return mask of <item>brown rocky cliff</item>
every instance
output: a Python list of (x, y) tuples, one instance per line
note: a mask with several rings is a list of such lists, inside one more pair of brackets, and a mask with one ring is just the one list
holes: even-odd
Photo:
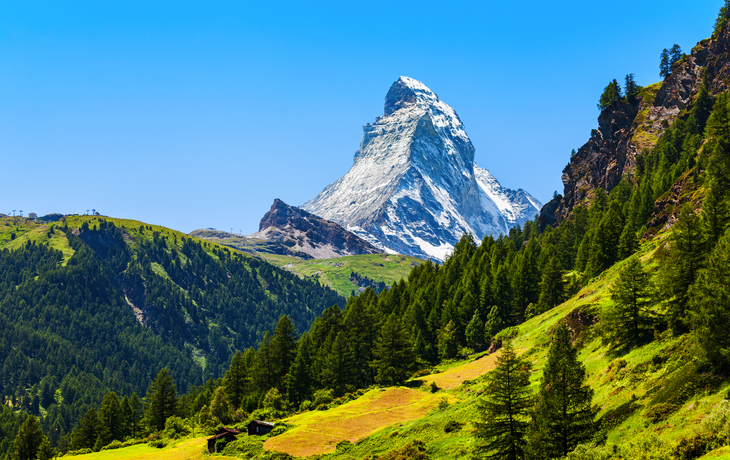
[(609, 192), (624, 178), (633, 181), (636, 155), (653, 147), (664, 132), (677, 118), (686, 115), (700, 88), (704, 76), (711, 94), (715, 95), (730, 90), (730, 25), (715, 37), (701, 41), (694, 47), (689, 55), (675, 64), (672, 74), (659, 84), (645, 88), (639, 101), (633, 105), (622, 102), (614, 103), (601, 113), (598, 120), (599, 128), (594, 130), (590, 140), (573, 156), (563, 172), (564, 194), (560, 202), (544, 209), (541, 220), (547, 223), (554, 221), (559, 222), (568, 217), (573, 209), (582, 202), (589, 204), (596, 189), (601, 188)]

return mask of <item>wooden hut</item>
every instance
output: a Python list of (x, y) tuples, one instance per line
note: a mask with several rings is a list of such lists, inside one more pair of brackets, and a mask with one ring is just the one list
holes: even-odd
[(208, 453), (212, 454), (216, 452), (216, 444), (220, 439), (224, 439), (226, 443), (233, 441), (237, 435), (242, 433), (240, 430), (236, 429), (222, 427), (217, 430), (217, 434), (207, 440), (208, 444)]
[(274, 427), (274, 423), (266, 422), (265, 421), (253, 420), (247, 425), (248, 431), (248, 435), (263, 435), (268, 433), (272, 431)]

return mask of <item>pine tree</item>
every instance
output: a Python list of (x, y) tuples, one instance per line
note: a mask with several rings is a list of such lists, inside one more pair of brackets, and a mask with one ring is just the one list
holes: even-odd
[(243, 352), (238, 351), (233, 357), (230, 365), (224, 376), (223, 385), (229, 405), (235, 410), (239, 408), (242, 400), (250, 386), (250, 379)]
[(723, 199), (723, 195), (718, 181), (713, 178), (707, 187), (707, 193), (703, 203), (703, 207), (701, 215), (701, 221), (707, 236), (707, 240), (710, 247), (714, 246), (720, 239), (724, 233), (730, 221), (730, 213), (728, 210), (726, 200)]
[(654, 323), (654, 315), (651, 309), (653, 302), (653, 286), (649, 274), (645, 272), (638, 257), (634, 256), (628, 260), (619, 273), (619, 277), (611, 291), (611, 297), (615, 305), (607, 311), (605, 317), (601, 319), (604, 324), (607, 339), (613, 348), (638, 345), (646, 338)]
[(671, 69), (670, 56), (669, 50), (665, 48), (662, 52), (660, 58), (660, 77), (664, 78), (668, 77), (671, 73)]
[(81, 421), (71, 434), (71, 443), (74, 450), (76, 450), (85, 448), (92, 449), (99, 435), (98, 424), (98, 419), (96, 410), (93, 407), (86, 412)]
[(43, 434), (35, 459), (38, 460), (50, 460), (54, 458), (54, 450), (48, 438)]
[(439, 357), (443, 360), (453, 359), (458, 354), (458, 341), (456, 335), (456, 327), (453, 321), (451, 321), (438, 333), (438, 343)]
[(577, 350), (571, 343), (571, 333), (565, 322), (560, 322), (554, 331), (550, 346), (528, 435), (530, 458), (558, 458), (566, 455), (578, 445), (590, 439), (593, 433), (593, 420), (597, 410), (592, 404), (593, 391), (585, 382), (585, 369), (578, 359)]
[(377, 382), (392, 385), (402, 383), (409, 375), (414, 364), (414, 357), (410, 338), (405, 330), (394, 314), (391, 314), (386, 321), (381, 330), (375, 346), (374, 360), (371, 364), (377, 372), (375, 379)]
[(479, 311), (477, 310), (468, 324), (466, 330), (467, 345), (477, 351), (483, 350), (484, 342), (484, 322), (481, 320)]
[(333, 389), (336, 395), (340, 396), (344, 395), (353, 378), (353, 361), (352, 350), (349, 345), (347, 337), (344, 331), (336, 333), (329, 347), (325, 366), (321, 376), (324, 384), (329, 388)]
[(678, 44), (674, 44), (672, 48), (669, 50), (670, 58), (670, 69), (679, 61), (681, 60), (684, 54), (681, 49), (681, 48)]
[(588, 262), (587, 273), (592, 277), (598, 275), (613, 264), (617, 259), (618, 249), (621, 230), (623, 227), (623, 219), (619, 203), (613, 200), (610, 205), (608, 210), (603, 217), (595, 231), (591, 245), (590, 256)]
[(278, 387), (282, 385), (283, 380), (296, 356), (296, 348), (297, 334), (293, 323), (287, 315), (283, 315), (279, 320), (272, 339), (272, 356), (274, 371), (274, 379), (270, 384)]
[(636, 229), (631, 218), (627, 218), (623, 229), (619, 238), (617, 258), (618, 260), (622, 260), (632, 255), (638, 249), (639, 243), (637, 238)]
[(13, 445), (12, 460), (35, 460), (37, 456), (42, 443), (48, 442), (42, 430), (38, 419), (31, 414), (22, 424), (15, 438)]
[(730, 0), (725, 0), (723, 5), (720, 10), (714, 27), (713, 38), (720, 34), (727, 24), (730, 17)]
[(565, 291), (563, 279), (563, 271), (561, 263), (558, 257), (553, 255), (543, 269), (540, 284), (540, 293), (539, 302), (542, 311), (553, 308), (561, 303), (564, 297)]
[(97, 416), (99, 423), (99, 435), (102, 440), (102, 446), (107, 444), (113, 440), (123, 440), (124, 421), (122, 417), (121, 406), (118, 397), (115, 392), (110, 392), (105, 395), (100, 406)]
[(671, 239), (666, 261), (660, 265), (661, 271), (661, 287), (663, 292), (667, 294), (669, 305), (667, 315), (669, 325), (675, 333), (683, 333), (688, 331), (689, 322), (686, 316), (689, 302), (689, 289), (696, 280), (698, 272), (702, 266), (706, 252), (705, 236), (702, 231), (699, 219), (689, 204), (685, 203), (682, 208), (678, 218), (672, 229)]
[(312, 365), (312, 343), (309, 334), (305, 332), (299, 340), (298, 345), (297, 355), (290, 371), (290, 379), (288, 380), (287, 399), (297, 408), (301, 402), (310, 398), (313, 384)]
[(621, 88), (616, 79), (613, 79), (607, 86), (604, 90), (601, 96), (597, 105), (598, 109), (602, 111), (603, 110), (613, 103), (619, 101), (623, 98)]
[(500, 332), (505, 326), (501, 318), (500, 312), (498, 306), (493, 306), (491, 309), (489, 314), (485, 323), (485, 343), (489, 345), (498, 332)]
[(475, 423), (476, 428), (475, 435), (481, 443), (477, 448), (477, 458), (515, 460), (524, 458), (525, 438), (529, 422), (529, 413), (531, 406), (531, 398), (529, 386), (529, 376), (530, 368), (529, 363), (517, 356), (511, 344), (507, 343), (503, 347), (497, 359), (497, 367), (488, 374), (487, 386), (489, 390), (479, 402), (478, 410), (481, 421)]
[(633, 73), (625, 75), (625, 98), (628, 103), (633, 104), (636, 102), (636, 96), (640, 93), (641, 87), (635, 82), (635, 75)]
[(345, 317), (345, 326), (348, 336), (348, 341), (352, 351), (354, 385), (358, 388), (371, 383), (371, 372), (368, 364), (372, 357), (372, 351), (377, 332), (377, 322), (371, 310), (369, 303), (375, 299), (375, 292), (370, 290), (348, 302)]
[(730, 326), (730, 309), (726, 306), (730, 305), (730, 233), (726, 233), (719, 241), (706, 262), (705, 267), (698, 272), (697, 278), (690, 290), (690, 315), (692, 328), (697, 340), (704, 353), (706, 361), (720, 371), (725, 372), (730, 368), (730, 335), (727, 330)]
[(222, 387), (218, 387), (216, 390), (213, 398), (210, 405), (210, 414), (224, 424), (230, 422), (229, 411), (229, 407), (226, 395), (225, 389)]
[(163, 431), (167, 418), (176, 414), (177, 393), (174, 381), (166, 368), (162, 368), (157, 375), (155, 379), (150, 385), (146, 397), (148, 404), (146, 412), (147, 426), (153, 431)]

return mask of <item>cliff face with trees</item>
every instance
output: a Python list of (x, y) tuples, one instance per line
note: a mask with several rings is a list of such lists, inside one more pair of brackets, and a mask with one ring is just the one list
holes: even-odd
[(644, 88), (635, 102), (618, 101), (607, 106), (600, 114), (598, 129), (594, 130), (588, 142), (580, 148), (563, 171), (564, 194), (544, 207), (543, 221), (547, 223), (563, 221), (570, 215), (574, 208), (582, 203), (589, 205), (598, 187), (609, 193), (623, 179), (636, 184), (636, 168), (637, 158), (650, 151), (676, 119), (686, 119), (689, 115), (689, 110), (697, 98), (704, 83), (710, 95), (716, 96), (730, 89), (730, 29), (722, 27), (717, 29), (711, 38), (699, 42), (687, 55), (680, 58), (671, 66), (671, 70), (661, 83)]

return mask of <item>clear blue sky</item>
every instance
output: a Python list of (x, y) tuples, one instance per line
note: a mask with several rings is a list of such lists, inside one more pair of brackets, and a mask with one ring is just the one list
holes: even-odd
[(562, 193), (561, 173), (572, 149), (584, 145), (597, 122), (596, 100), (608, 82), (633, 72), (641, 86), (657, 82), (660, 51), (677, 43), (687, 52), (700, 40), (709, 37), (722, 0), (456, 2), (404, 1), (336, 2), (256, 2), (0, 1), (0, 211), (82, 213), (94, 207), (104, 215), (136, 219), (185, 231), (206, 227), (253, 233), (275, 197), (299, 206), (349, 170), (362, 135), (362, 126), (382, 114), (385, 93), (401, 74), (421, 80), (457, 111), (476, 149), (476, 163), (490, 170), (505, 187), (525, 189), (546, 203), (555, 189)]

